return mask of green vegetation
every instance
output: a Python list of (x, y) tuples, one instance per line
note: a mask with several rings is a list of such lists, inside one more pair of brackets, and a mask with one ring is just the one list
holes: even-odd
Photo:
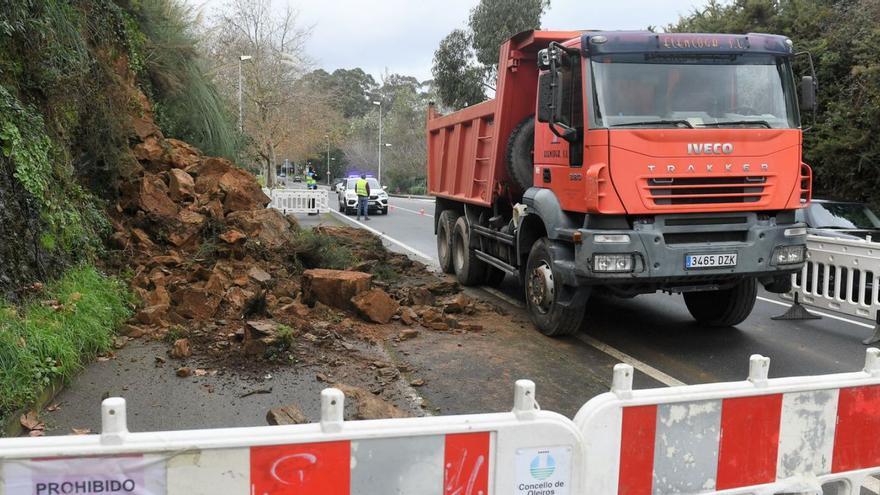
[(309, 230), (302, 229), (297, 232), (294, 248), (297, 264), (304, 268), (346, 269), (357, 263), (358, 259), (347, 246), (339, 244), (338, 239)]
[[(876, 51), (880, 42), (880, 3), (876, 0), (736, 0), (730, 3), (714, 0), (668, 28), (673, 31), (738, 33), (759, 32), (787, 35), (792, 39), (796, 50), (811, 52), (815, 62), (819, 89), (819, 112), (814, 122), (810, 115), (804, 115), (805, 126), (813, 126), (804, 136), (804, 160), (813, 167), (815, 196), (866, 201), (874, 205), (880, 205), (880, 138), (880, 64)], [(797, 76), (808, 75), (806, 67), (802, 63), (797, 68)]]
[(84, 364), (99, 354), (110, 349), (115, 328), (129, 317), (132, 299), (124, 284), (117, 279), (101, 275), (94, 267), (74, 267), (58, 280), (49, 284), (46, 289), (38, 298), (19, 308), (0, 302), (0, 418), (7, 416), (17, 408), (33, 401), (42, 390), (56, 379), (67, 379)]

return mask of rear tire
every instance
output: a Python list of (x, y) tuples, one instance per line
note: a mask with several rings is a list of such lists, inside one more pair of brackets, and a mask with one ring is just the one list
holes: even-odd
[(712, 327), (731, 327), (743, 322), (750, 314), (755, 304), (757, 296), (757, 281), (751, 277), (728, 289), (713, 291), (683, 293), (685, 303), (689, 311), (696, 321)]
[(527, 262), (525, 276), (525, 296), (527, 308), (531, 320), (537, 329), (543, 334), (549, 336), (560, 336), (576, 334), (579, 330), (585, 313), (586, 306), (585, 301), (577, 297), (571, 297), (568, 304), (561, 304), (560, 297), (565, 290), (585, 291), (586, 289), (564, 287), (559, 281), (563, 280), (554, 268), (553, 257), (550, 241), (546, 238), (542, 238), (533, 245)]
[(521, 187), (523, 191), (533, 186), (534, 180), (534, 147), (535, 125), (534, 117), (528, 117), (517, 125), (511, 133), (506, 148), (506, 160), (508, 173), (516, 184)]
[(437, 250), (440, 267), (444, 273), (453, 274), (455, 270), (452, 257), (454, 224), (460, 214), (453, 210), (444, 210), (440, 215), (438, 219), (436, 241), (437, 239)]
[(459, 216), (454, 225), (452, 245), (452, 256), (455, 273), (459, 282), (465, 286), (471, 286), (478, 285), (484, 281), (486, 264), (477, 258), (474, 250), (470, 248), (470, 238), (468, 222), (465, 216)]

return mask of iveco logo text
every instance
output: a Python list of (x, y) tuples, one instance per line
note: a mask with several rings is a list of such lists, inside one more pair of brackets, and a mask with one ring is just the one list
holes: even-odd
[[(769, 166), (766, 162), (756, 166), (746, 163), (741, 165), (725, 164), (716, 166), (712, 164), (707, 164), (699, 167), (701, 172), (712, 173), (717, 171), (730, 173), (735, 171), (738, 172), (750, 172), (754, 171), (769, 172)], [(667, 173), (676, 173), (678, 169), (677, 165), (669, 164), (664, 167), (659, 168)], [(696, 173), (698, 168), (692, 164), (683, 167), (687, 172)], [(646, 166), (651, 173), (657, 172), (658, 165), (650, 164)]]
[(692, 155), (701, 154), (712, 154), (716, 155), (725, 154), (732, 154), (734, 149), (732, 143), (688, 143), (688, 154)]

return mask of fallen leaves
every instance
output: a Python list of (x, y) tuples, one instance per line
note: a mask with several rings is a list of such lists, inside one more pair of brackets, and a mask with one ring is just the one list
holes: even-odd
[(39, 419), (36, 411), (30, 411), (20, 417), (20, 423), (22, 427), (29, 431), (29, 436), (43, 436), (45, 432), (45, 424), (41, 421)]

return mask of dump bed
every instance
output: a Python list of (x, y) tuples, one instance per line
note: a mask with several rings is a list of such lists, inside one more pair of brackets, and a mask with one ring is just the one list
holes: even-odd
[(505, 151), (509, 135), (518, 124), (535, 113), (538, 70), (536, 66), (537, 52), (553, 41), (562, 42), (580, 36), (581, 32), (567, 31), (528, 31), (516, 35), (501, 46), (495, 98), (444, 116), (439, 115), (433, 107), (429, 108), (427, 125), (428, 193), (435, 196), (483, 206), (490, 206), (495, 195), (509, 191), (513, 194), (521, 193), (509, 179), (506, 164)]

